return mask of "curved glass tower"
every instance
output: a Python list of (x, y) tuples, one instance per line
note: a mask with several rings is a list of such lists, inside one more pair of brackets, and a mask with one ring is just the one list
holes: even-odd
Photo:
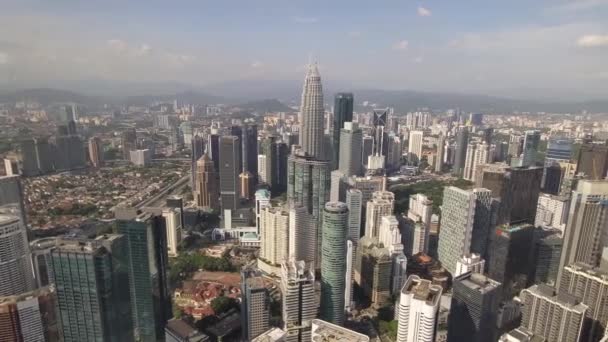
[(323, 214), (322, 239), (321, 282), (321, 307), (320, 314), (322, 319), (332, 323), (341, 325), (344, 321), (345, 291), (345, 283), (347, 247), (346, 242), (348, 231), (348, 208), (346, 204), (341, 202), (328, 202), (325, 206)]

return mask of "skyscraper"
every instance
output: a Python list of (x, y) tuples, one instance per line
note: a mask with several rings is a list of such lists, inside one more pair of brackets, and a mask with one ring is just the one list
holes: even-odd
[(369, 157), (373, 155), (373, 145), (374, 141), (372, 136), (367, 136), (367, 135), (362, 138), (362, 161), (363, 165), (367, 168), (368, 164), (368, 161)]
[(442, 172), (444, 163), (445, 143), (445, 136), (441, 135), (440, 135), (437, 140), (437, 157), (435, 167), (435, 172)]
[(536, 158), (536, 154), (537, 154), (540, 141), (540, 131), (531, 130), (524, 133), (523, 155), (522, 158), (522, 166), (530, 166), (535, 164)]
[(354, 97), (352, 93), (339, 93), (335, 95), (334, 106), (332, 141), (332, 157), (333, 164), (332, 169), (336, 169), (339, 164), (341, 143), (340, 138), (341, 134), (341, 130), (344, 126), (344, 122), (352, 122), (353, 120)]
[(554, 289), (548, 285), (540, 284), (523, 290), (521, 294), (521, 300), (523, 304), (521, 327), (525, 328), (540, 337), (544, 338), (548, 341), (581, 341), (582, 330), (584, 325), (585, 315), (588, 307), (576, 300), (574, 296), (564, 293), (556, 294)]
[(240, 173), (239, 177), (240, 189), (240, 198), (247, 200), (253, 199), (255, 191), (255, 178), (253, 174), (248, 171), (243, 171), (245, 172)]
[(92, 165), (96, 168), (102, 166), (104, 161), (103, 150), (101, 144), (101, 140), (97, 137), (93, 137), (89, 139), (88, 149), (89, 151), (89, 158)]
[(294, 205), (305, 207), (310, 217), (311, 227), (316, 232), (317, 252), (316, 263), (320, 266), (322, 233), (321, 226), (323, 218), (322, 215), (324, 205), (329, 200), (331, 181), (329, 162), (316, 160), (311, 157), (292, 154), (288, 158), (287, 196), (288, 202)]
[(204, 154), (196, 163), (196, 174), (193, 194), (197, 207), (208, 210), (219, 210), (219, 193), (217, 184), (218, 178), (213, 163), (208, 154)]
[(423, 141), (424, 131), (411, 131), (409, 135), (408, 148), (408, 161), (414, 161), (419, 162), (422, 156), (423, 145)]
[(109, 235), (100, 240), (77, 241), (73, 240), (61, 240), (51, 254), (51, 262), (57, 294), (58, 310), (64, 341), (85, 341), (92, 340), (117, 341), (133, 340), (133, 327), (131, 317), (131, 304), (130, 295), (126, 289), (129, 285), (129, 279), (127, 271), (127, 256), (125, 252), (125, 238), (121, 235)]
[(295, 205), (290, 208), (289, 215), (289, 254), (290, 258), (312, 264), (317, 265), (317, 228), (314, 224), (311, 216), (306, 207), (299, 205)]
[(256, 175), (258, 170), (258, 165), (257, 161), (258, 155), (258, 132), (257, 125), (253, 124), (247, 124), (244, 126), (243, 137), (243, 168), (245, 171), (249, 171), (252, 175)]
[(327, 321), (337, 324), (342, 324), (344, 321), (345, 293), (344, 295), (345, 284), (346, 262), (346, 240), (348, 233), (348, 208), (346, 204), (341, 202), (329, 202), (324, 206), (323, 217), (322, 241), (321, 280), (321, 294), (320, 317)]
[(453, 293), (448, 324), (448, 341), (463, 341), (478, 342), (495, 341), (497, 338), (496, 323), (498, 307), (500, 300), (500, 288), (501, 284), (478, 273), (467, 273), (455, 278), (453, 282)]
[(316, 305), (314, 284), (315, 280), (314, 273), (314, 264), (306, 263), (303, 261), (292, 260), (287, 262), (282, 263), (281, 286), (283, 307), (282, 311), (284, 327), (284, 331), (286, 331), (285, 342), (291, 342), (310, 341), (312, 320), (316, 318), (317, 307)]
[(348, 189), (346, 192), (346, 203), (349, 210), (349, 229), (348, 238), (352, 240), (356, 249), (356, 245), (361, 235), (362, 211), (362, 204), (363, 196), (361, 191), (357, 189)]
[(242, 333), (244, 341), (250, 341), (261, 334), (268, 330), (270, 322), (270, 300), (268, 290), (265, 286), (263, 277), (256, 271), (248, 269), (241, 271), (242, 303), (241, 301)]
[(458, 177), (462, 177), (463, 175), (468, 144), (468, 128), (462, 126), (458, 133), (456, 141), (456, 151), (454, 163), (452, 171), (454, 175)]
[(124, 131), (123, 131), (121, 135), (121, 142), (123, 157), (123, 159), (128, 160), (130, 160), (130, 151), (133, 150), (137, 149), (136, 143), (137, 141), (137, 134), (135, 129), (128, 129)]
[(178, 248), (181, 241), (182, 231), (182, 226), (181, 213), (180, 209), (174, 208), (164, 208), (162, 211), (162, 215), (165, 221), (166, 225), (166, 231), (167, 247), (168, 255), (175, 258), (178, 254)]
[(533, 283), (536, 284), (545, 283), (557, 287), (557, 278), (563, 244), (563, 240), (560, 236), (560, 231), (555, 229), (551, 229), (537, 228), (535, 232), (535, 239), (533, 265), (535, 266)]
[(361, 158), (362, 136), (362, 132), (358, 127), (357, 123), (349, 122), (345, 122), (344, 127), (340, 131), (340, 150), (338, 155), (339, 165), (339, 170), (347, 177), (360, 175), (363, 165)]
[(433, 202), (426, 196), (422, 194), (415, 194), (409, 197), (409, 206), (407, 215), (412, 221), (421, 223), (422, 234), (417, 237), (415, 235), (414, 245), (418, 247), (413, 249), (413, 254), (420, 252), (428, 253), (430, 227), (432, 214), (432, 208)]
[(18, 212), (7, 211), (6, 213), (0, 212), (0, 250), (2, 255), (0, 261), (0, 296), (9, 296), (16, 295), (33, 290), (35, 285), (30, 258), (30, 253), (26, 228), (20, 217)]
[(570, 196), (558, 196), (546, 194), (540, 194), (538, 199), (536, 216), (534, 224), (537, 227), (549, 227), (558, 229), (563, 233), (566, 227), (570, 204)]
[(441, 221), (441, 228), (439, 240), (438, 251), (439, 260), (444, 268), (453, 274), (456, 272), (456, 263), (462, 256), (470, 253), (471, 244), (476, 202), (476, 198), (474, 193), (451, 186), (445, 188), (444, 191)]
[(366, 221), (365, 236), (378, 238), (379, 234), (378, 234), (381, 223), (384, 216), (388, 216), (393, 215), (395, 195), (389, 191), (378, 191), (373, 193), (373, 198), (367, 202), (366, 215)]
[(221, 136), (219, 144), (219, 159), (220, 163), (219, 180), (220, 178), (219, 186), (222, 210), (226, 210), (228, 209), (233, 211), (238, 208), (239, 200), (239, 176), (240, 172), (239, 165), (241, 165), (240, 156), (240, 141), (238, 137), (234, 136)]
[(608, 171), (608, 146), (589, 143), (581, 145), (578, 153), (577, 160), (576, 174), (585, 174), (586, 179), (595, 180), (600, 180), (606, 178)]
[(521, 225), (499, 226), (491, 237), (487, 255), (487, 262), (488, 276), (502, 284), (503, 298), (510, 299), (527, 286), (530, 275), (533, 271), (532, 259), (534, 243), (534, 235), (535, 227), (529, 224), (519, 224)]
[(287, 260), (289, 256), (289, 212), (283, 208), (267, 206), (261, 209), (260, 220), (261, 245), (260, 252), (260, 258), (266, 262), (273, 266), (277, 266)]
[(323, 92), (321, 82), (321, 78), (316, 64), (311, 64), (308, 68), (304, 83), (300, 111), (301, 126), (300, 137), (300, 144), (303, 152), (314, 158), (321, 160), (324, 154), (322, 150), (323, 146), (324, 124), (324, 109)]
[(56, 310), (57, 306), (56, 299), (56, 294), (53, 287), (43, 287), (43, 288), (13, 296), (4, 297), (0, 297), (0, 341), (38, 341), (59, 342), (60, 338)]
[(400, 296), (398, 300), (398, 321), (397, 342), (435, 342), (435, 331), (437, 323), (437, 317), (442, 291), (441, 286), (433, 285), (430, 280), (422, 279), (415, 275), (411, 275), (407, 280), (400, 292)]
[(220, 158), (219, 156), (220, 152), (220, 136), (217, 132), (212, 129), (212, 133), (208, 135), (207, 152), (209, 156), (213, 162), (214, 166), (216, 172), (219, 172)]
[(359, 241), (355, 266), (355, 279), (365, 294), (371, 301), (373, 306), (377, 308), (386, 305), (390, 299), (392, 263), (391, 256), (389, 249), (380, 244), (377, 238), (365, 236)]
[(197, 164), (198, 160), (204, 155), (205, 151), (205, 146), (204, 139), (197, 134), (192, 137), (191, 142), (191, 188), (194, 189), (196, 180)]
[[(575, 191), (572, 192), (571, 202), (568, 221), (564, 234), (564, 239), (558, 275), (559, 280), (565, 267), (573, 264), (576, 262), (583, 262), (593, 267), (599, 266), (603, 247), (608, 246), (608, 235), (606, 231), (606, 226), (608, 222), (608, 181), (596, 181), (580, 180)], [(560, 292), (562, 288), (558, 286)]]
[(569, 162), (572, 157), (572, 140), (565, 138), (551, 138), (548, 142), (545, 157), (545, 165), (550, 165), (555, 162)]
[(118, 233), (124, 235), (126, 242), (125, 252), (128, 256), (129, 288), (131, 300), (134, 330), (135, 338), (144, 341), (153, 341), (163, 335), (165, 325), (171, 314), (171, 302), (168, 290), (167, 277), (168, 258), (165, 219), (161, 216), (156, 216), (149, 213), (138, 214), (134, 209), (119, 208), (115, 211)]
[(578, 262), (564, 267), (562, 271), (562, 275), (559, 280), (559, 293), (567, 293), (571, 294), (579, 301), (589, 307), (586, 313), (586, 323), (583, 328), (583, 338), (580, 340), (585, 342), (598, 341), (604, 336), (607, 327), (608, 319), (608, 287), (608, 272), (588, 265), (583, 263)]

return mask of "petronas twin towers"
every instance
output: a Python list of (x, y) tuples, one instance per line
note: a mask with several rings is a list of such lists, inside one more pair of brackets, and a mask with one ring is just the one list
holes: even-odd
[(316, 64), (309, 65), (304, 84), (300, 112), (301, 110), (301, 122), (300, 143), (302, 151), (315, 159), (320, 160), (325, 159), (323, 151), (324, 123), (324, 105), (321, 78)]

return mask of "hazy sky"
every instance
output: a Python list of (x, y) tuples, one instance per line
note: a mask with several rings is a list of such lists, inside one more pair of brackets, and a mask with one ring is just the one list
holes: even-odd
[(243, 79), (298, 80), (303, 78), (305, 64), (311, 54), (318, 60), (323, 78), (362, 87), (503, 94), (584, 95), (607, 98), (608, 91), (608, 0), (305, 0), (141, 0), (0, 0), (0, 82), (43, 83), (54, 80), (100, 79), (138, 81), (176, 81), (197, 84)]

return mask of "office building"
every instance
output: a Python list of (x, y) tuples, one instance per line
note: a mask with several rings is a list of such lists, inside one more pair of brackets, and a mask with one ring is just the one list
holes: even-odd
[(8, 212), (6, 213), (0, 213), (0, 250), (2, 254), (0, 261), (0, 296), (9, 296), (16, 295), (33, 290), (35, 285), (30, 258), (30, 253), (26, 230), (25, 226), (17, 212)]
[(409, 197), (409, 205), (407, 217), (415, 223), (421, 223), (415, 226), (412, 247), (412, 255), (420, 252), (427, 253), (428, 251), (429, 237), (433, 202), (426, 196), (422, 194), (415, 194)]
[(546, 165), (544, 169), (543, 181), (542, 186), (542, 191), (547, 194), (558, 195), (560, 191), (563, 177), (562, 172), (562, 168), (557, 164), (552, 164), (550, 165)]
[(391, 295), (394, 295), (400, 291), (405, 283), (407, 279), (407, 263), (408, 261), (405, 255), (401, 252), (392, 256), (392, 262), (393, 262), (391, 278), (392, 279), (391, 290)]
[(456, 273), (452, 276), (457, 277), (463, 274), (470, 272), (483, 274), (485, 267), (485, 260), (478, 254), (472, 254), (463, 256), (457, 261), (456, 266)]
[[(344, 122), (353, 122), (353, 117), (354, 97), (352, 93), (339, 93), (335, 95), (334, 105), (332, 139), (332, 159), (333, 163), (332, 170), (338, 168), (341, 152), (341, 129), (344, 128)], [(362, 152), (359, 148), (358, 151)]]
[(366, 169), (369, 166), (367, 165), (369, 157), (373, 155), (373, 147), (374, 140), (372, 136), (365, 135), (362, 139), (362, 162)]
[(395, 197), (394, 193), (387, 191), (378, 191), (373, 193), (373, 196), (371, 200), (367, 202), (366, 213), (366, 219), (365, 236), (378, 238), (381, 221), (384, 216), (389, 216), (393, 214)]
[(24, 176), (33, 176), (46, 174), (52, 172), (54, 169), (54, 164), (52, 151), (52, 147), (49, 143), (47, 138), (31, 138), (20, 141), (19, 145), (19, 149), (21, 156), (21, 168)]
[(461, 127), (457, 135), (456, 141), (456, 145), (455, 158), (452, 171), (454, 175), (461, 178), (463, 176), (466, 157), (468, 144), (468, 128), (464, 127)]
[(319, 266), (320, 261), (322, 234), (321, 229), (323, 208), (329, 199), (331, 182), (329, 162), (316, 160), (310, 157), (295, 154), (290, 154), (288, 161), (287, 202), (297, 206), (304, 206), (310, 216), (310, 221), (314, 228), (317, 234), (316, 238), (317, 244), (316, 248), (317, 254), (316, 261)]
[(88, 143), (89, 159), (92, 166), (96, 168), (103, 166), (104, 160), (103, 149), (101, 144), (101, 140), (97, 137), (90, 138)]
[(345, 328), (339, 324), (335, 324), (319, 319), (313, 319), (312, 324), (311, 337), (310, 342), (369, 342), (370, 338), (367, 336)]
[(324, 115), (324, 109), (323, 92), (321, 82), (321, 78), (316, 64), (310, 64), (304, 82), (300, 111), (300, 121), (301, 125), (300, 136), (300, 145), (304, 153), (313, 158), (319, 160), (323, 160)]
[(536, 205), (530, 205), (538, 202), (543, 171), (540, 167), (523, 168), (519, 167), (513, 168), (505, 164), (487, 164), (478, 166), (478, 174), (475, 179), (476, 187), (486, 188), (492, 191), (492, 197), (497, 198), (501, 203), (496, 224), (511, 223), (521, 223), (523, 222), (534, 223), (536, 215)]
[(373, 109), (373, 130), (372, 130), (374, 139), (373, 150), (373, 155), (378, 157), (382, 156), (386, 157), (387, 151), (387, 146), (386, 141), (388, 136), (386, 132), (386, 128), (388, 121), (388, 114), (389, 108), (383, 109)]
[(218, 176), (214, 168), (213, 162), (210, 158), (208, 154), (204, 154), (196, 163), (196, 174), (194, 186), (193, 196), (197, 206), (198, 207), (204, 210), (211, 210), (215, 211), (219, 210), (219, 192), (217, 184), (218, 182)]
[(210, 337), (200, 332), (195, 328), (181, 319), (172, 319), (167, 322), (165, 329), (165, 342), (206, 342), (210, 341)]
[(57, 297), (59, 320), (64, 341), (88, 341), (92, 340), (109, 341), (124, 341), (133, 339), (133, 323), (131, 319), (131, 300), (130, 293), (126, 290), (129, 285), (129, 276), (127, 270), (128, 257), (125, 252), (125, 238), (121, 235), (108, 235), (96, 240), (81, 241), (73, 240), (61, 240), (51, 254), (51, 261)]
[(354, 291), (353, 281), (354, 277), (354, 267), (356, 254), (355, 253), (355, 248), (352, 240), (348, 239), (346, 242), (346, 261), (345, 284), (345, 303), (344, 312), (349, 314), (351, 307), (354, 303), (353, 299)]
[(597, 341), (602, 338), (607, 328), (608, 318), (608, 286), (608, 273), (595, 267), (582, 263), (578, 262), (564, 267), (561, 278), (560, 277), (558, 293), (568, 293), (572, 295), (579, 301), (588, 307), (586, 314), (586, 322), (583, 328), (583, 335), (580, 341)]
[(534, 235), (535, 229), (533, 225), (527, 224), (521, 224), (519, 225), (504, 226), (497, 227), (496, 232), (491, 237), (487, 255), (487, 264), (488, 276), (502, 284), (502, 288), (505, 298), (510, 299), (527, 286), (529, 276), (533, 271), (532, 259), (534, 243)]
[(289, 213), (289, 257), (296, 260), (300, 260), (317, 265), (317, 226), (313, 224), (312, 217), (305, 206), (295, 205), (290, 208)]
[(523, 305), (521, 327), (531, 332), (536, 336), (545, 338), (548, 341), (580, 341), (585, 318), (585, 314), (587, 310), (587, 306), (577, 301), (575, 297), (564, 293), (557, 294), (553, 288), (547, 285), (539, 284), (523, 290), (520, 297)]
[(244, 171), (239, 175), (240, 187), (240, 198), (247, 200), (252, 200), (254, 195), (255, 189), (255, 177), (248, 171)]
[(422, 156), (424, 131), (411, 131), (409, 135), (408, 146), (408, 161), (412, 161), (419, 162)]
[(523, 150), (522, 161), (522, 166), (527, 167), (535, 164), (536, 160), (536, 154), (538, 153), (538, 149), (540, 141), (540, 131), (526, 131), (524, 134)]
[(317, 304), (315, 298), (315, 289), (314, 264), (308, 263), (301, 261), (290, 260), (290, 261), (282, 263), (281, 283), (282, 301), (282, 311), (283, 329), (286, 333), (284, 338), (285, 342), (289, 342), (310, 341), (312, 320), (316, 318), (317, 308)]
[(154, 341), (164, 334), (164, 328), (171, 315), (171, 301), (168, 288), (167, 277), (168, 258), (165, 221), (163, 217), (147, 213), (137, 213), (134, 209), (124, 208), (117, 208), (115, 214), (117, 221), (117, 232), (125, 236), (126, 242), (125, 252), (128, 256), (129, 288), (131, 301), (134, 331), (135, 338), (146, 341)]
[(456, 263), (462, 256), (470, 253), (476, 201), (475, 193), (450, 186), (444, 189), (441, 223), (441, 228), (439, 240), (438, 251), (439, 260), (444, 268), (454, 275), (456, 272)]
[(558, 196), (546, 194), (539, 194), (536, 216), (534, 224), (537, 227), (546, 227), (559, 229), (563, 233), (566, 226), (570, 204), (570, 198), (567, 196)]
[(565, 138), (561, 138), (550, 138), (547, 145), (547, 149), (545, 155), (545, 165), (550, 165), (555, 162), (555, 163), (564, 162), (569, 162), (572, 157), (572, 140)]
[(86, 154), (84, 144), (81, 137), (77, 133), (74, 121), (70, 121), (67, 126), (63, 125), (58, 126), (58, 131), (56, 136), (54, 137), (55, 141), (55, 147), (56, 151), (55, 156), (55, 169), (61, 171), (71, 170), (84, 167), (85, 165), (85, 156)]
[(434, 171), (438, 173), (442, 172), (443, 170), (445, 149), (445, 136), (443, 135), (439, 135), (436, 146), (436, 157), (437, 155), (436, 161), (434, 167)]
[(450, 312), (448, 324), (448, 341), (462, 341), (479, 342), (494, 341), (498, 338), (496, 330), (497, 313), (500, 300), (501, 284), (489, 278), (477, 273), (466, 273), (453, 279), (453, 292)]
[(270, 323), (270, 300), (268, 290), (264, 284), (264, 280), (260, 273), (256, 271), (248, 269), (241, 271), (242, 302), (241, 303), (242, 335), (245, 341), (250, 341), (268, 330)]
[(266, 155), (260, 154), (257, 159), (258, 171), (257, 171), (259, 183), (264, 184), (269, 184), (270, 186), (271, 179), (269, 176), (269, 172), (268, 168), (270, 164), (269, 163), (268, 157)]
[(363, 195), (360, 190), (351, 188), (346, 191), (346, 203), (349, 210), (349, 220), (348, 224), (349, 228), (348, 238), (354, 243), (356, 249), (356, 244), (361, 236), (362, 218)]
[(260, 220), (260, 234), (261, 241), (260, 258), (265, 262), (272, 266), (277, 267), (289, 258), (289, 222), (290, 218), (287, 210), (280, 207), (273, 207), (267, 206), (261, 209)]
[(379, 243), (377, 238), (365, 236), (359, 242), (357, 248), (357, 252), (354, 276), (355, 280), (362, 289), (364, 294), (370, 299), (373, 307), (381, 307), (387, 304), (390, 299), (392, 264), (391, 254), (388, 249)]
[(138, 149), (134, 150), (130, 150), (130, 160), (131, 162), (134, 166), (143, 167), (149, 166), (151, 162), (152, 156), (151, 150), (147, 149)]
[[(401, 233), (399, 229), (399, 223), (395, 216), (391, 215), (382, 217), (378, 235), (379, 235), (378, 239), (379, 243), (383, 245), (388, 250), (391, 255), (400, 251), (403, 249)], [(416, 248), (419, 248), (420, 244), (424, 244), (424, 238), (418, 236), (413, 238), (413, 245), (416, 245)]]
[(402, 156), (402, 149), (403, 149), (402, 145), (401, 138), (393, 133), (390, 133), (386, 142), (387, 143), (386, 166), (388, 170), (399, 170), (401, 166), (402, 162), (401, 160)]
[(534, 257), (532, 263), (535, 266), (533, 282), (535, 284), (545, 283), (553, 286), (557, 286), (557, 278), (563, 242), (560, 230), (552, 229), (537, 228), (535, 232), (534, 247)]
[(220, 147), (220, 135), (218, 134), (216, 129), (212, 129), (211, 134), (208, 135), (207, 148), (207, 152), (212, 161), (214, 165), (215, 171), (219, 173), (220, 157), (219, 159)]
[(253, 175), (256, 175), (258, 171), (258, 130), (257, 125), (253, 124), (246, 124), (243, 128), (242, 140), (243, 144), (243, 170), (247, 171)]
[(52, 272), (50, 268), (51, 264), (51, 250), (55, 247), (57, 238), (55, 236), (50, 238), (42, 238), (30, 242), (30, 246), (32, 266), (35, 282), (35, 288), (41, 288), (53, 283), (53, 279)]
[(219, 165), (220, 169), (219, 174), (219, 186), (222, 210), (234, 210), (238, 209), (239, 199), (239, 177), (240, 169), (237, 167), (241, 164), (240, 155), (240, 140), (235, 136), (222, 136), (219, 141)]
[(260, 235), (261, 223), (261, 215), (262, 209), (270, 204), (271, 194), (269, 190), (265, 189), (261, 189), (256, 191), (255, 196), (255, 204), (254, 211), (255, 209), (256, 222), (257, 234)]
[(398, 322), (397, 341), (402, 342), (435, 342), (435, 331), (437, 324), (437, 317), (443, 288), (437, 285), (433, 285), (430, 280), (422, 279), (415, 275), (411, 275), (407, 280), (400, 293), (397, 304), (399, 306), (398, 315)]
[(348, 208), (345, 203), (339, 202), (329, 202), (324, 206), (323, 217), (322, 237), (321, 280), (321, 294), (320, 317), (328, 321), (337, 324), (343, 324), (344, 320), (345, 294), (344, 295), (345, 284), (346, 262), (346, 240), (348, 233)]
[(576, 173), (578, 175), (584, 175), (587, 180), (602, 180), (607, 176), (608, 168), (608, 145), (603, 145), (587, 143), (580, 146), (579, 151), (578, 150)]
[(121, 133), (121, 142), (123, 157), (126, 160), (130, 160), (130, 154), (131, 150), (137, 149), (137, 134), (135, 129), (127, 129)]
[(361, 153), (362, 141), (362, 132), (358, 127), (357, 123), (349, 122), (345, 122), (344, 127), (340, 131), (340, 138), (339, 165), (339, 169), (346, 177), (355, 176), (359, 176), (362, 172), (363, 163), (361, 159), (362, 151)]
[[(603, 247), (608, 245), (608, 234), (605, 233), (608, 222), (608, 181), (599, 181), (579, 180), (576, 190), (572, 192), (570, 209), (569, 209), (567, 226), (564, 232), (564, 243), (562, 251), (558, 277), (560, 280), (563, 268), (577, 262), (582, 262), (595, 267), (599, 266)], [(561, 290), (558, 285), (558, 290)]]
[(170, 257), (176, 257), (178, 253), (178, 249), (181, 242), (182, 230), (183, 230), (181, 213), (180, 209), (174, 208), (164, 208), (162, 211), (162, 216), (165, 220), (166, 226), (167, 252)]
[(14, 296), (0, 297), (0, 341), (37, 341), (60, 342), (60, 333), (55, 309), (57, 308), (56, 296), (54, 288), (46, 287)]

